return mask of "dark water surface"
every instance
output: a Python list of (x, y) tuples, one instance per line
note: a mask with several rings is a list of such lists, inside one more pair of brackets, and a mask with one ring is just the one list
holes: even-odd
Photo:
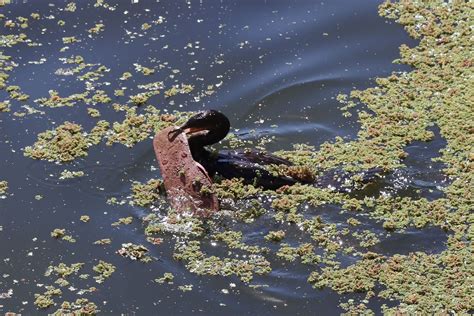
[[(318, 145), (337, 136), (355, 138), (358, 128), (356, 117), (344, 118), (335, 97), (339, 93), (374, 85), (372, 78), (408, 68), (390, 63), (398, 56), (398, 46), (403, 43), (414, 44), (400, 26), (386, 21), (377, 14), (378, 1), (231, 0), (149, 1), (133, 4), (128, 1), (114, 1), (115, 11), (93, 7), (93, 1), (77, 1), (78, 9), (73, 15), (59, 11), (66, 3), (62, 1), (31, 1), (0, 8), (0, 12), (12, 17), (38, 12), (42, 15), (54, 15), (54, 20), (42, 19), (24, 31), (31, 39), (44, 44), (38, 47), (19, 45), (4, 50), (20, 64), (11, 75), (10, 84), (19, 84), (31, 97), (28, 104), (37, 107), (32, 100), (47, 96), (50, 89), (58, 90), (62, 96), (84, 91), (84, 84), (71, 77), (54, 75), (57, 69), (65, 66), (58, 58), (80, 55), (89, 63), (101, 63), (112, 70), (98, 81), (111, 83), (99, 87), (111, 94), (120, 86), (127, 86), (131, 95), (138, 84), (162, 80), (166, 86), (186, 82), (197, 86), (193, 94), (166, 99), (161, 95), (153, 97), (150, 103), (162, 109), (179, 110), (219, 109), (229, 116), (237, 134), (245, 138), (275, 137), (266, 147), (271, 150), (288, 149), (295, 143)], [(293, 315), (340, 314), (338, 303), (352, 296), (341, 296), (330, 290), (314, 290), (306, 280), (312, 268), (298, 263), (287, 263), (272, 257), (272, 274), (256, 277), (253, 283), (269, 285), (258, 289), (249, 288), (237, 278), (197, 276), (187, 271), (183, 264), (172, 259), (173, 246), (172, 235), (156, 248), (146, 242), (140, 220), (119, 228), (109, 226), (120, 217), (132, 216), (138, 219), (145, 211), (126, 205), (106, 205), (107, 198), (128, 196), (132, 181), (145, 181), (159, 175), (150, 139), (129, 149), (121, 145), (92, 147), (87, 157), (66, 166), (24, 158), (21, 148), (33, 144), (38, 133), (56, 126), (67, 120), (81, 123), (87, 131), (97, 122), (87, 115), (83, 105), (70, 108), (38, 108), (46, 114), (32, 114), (20, 119), (9, 113), (0, 113), (0, 180), (8, 180), (10, 196), (0, 202), (0, 293), (13, 289), (12, 298), (0, 300), (0, 313), (12, 311), (27, 315), (40, 313), (33, 304), (34, 294), (45, 291), (36, 284), (50, 284), (51, 278), (42, 276), (50, 264), (83, 262), (96, 264), (98, 258), (114, 264), (118, 270), (90, 297), (104, 314), (157, 315), (200, 313), (204, 314)], [(443, 144), (441, 140), (428, 144), (420, 143), (410, 146), (406, 169), (378, 189), (394, 192), (423, 191), (427, 197), (436, 198), (440, 167), (431, 162)], [(445, 237), (438, 229), (413, 230), (387, 235), (379, 223), (361, 219), (363, 226), (382, 236), (375, 250), (383, 254), (406, 253), (417, 250), (438, 252)], [(114, 253), (125, 242), (144, 243), (159, 260), (149, 264), (134, 263)], [(328, 206), (308, 211), (308, 216), (318, 214), (328, 221), (345, 225), (347, 216)], [(241, 228), (250, 242), (274, 229), (267, 221)], [(49, 236), (54, 228), (64, 228), (78, 239), (76, 243), (59, 242)], [(151, 77), (135, 75), (133, 62), (147, 66), (166, 65)], [(86, 171), (87, 177), (58, 181), (59, 172), (66, 169)], [(81, 43), (69, 44), (70, 50), (59, 52), (62, 37), (74, 35), (81, 39)], [(151, 281), (170, 271), (175, 275), (174, 285), (160, 285)], [(90, 39), (85, 31), (98, 23), (105, 23), (105, 32)], [(102, 105), (102, 118), (110, 121), (121, 120), (121, 115)], [(166, 21), (145, 32), (139, 28), (143, 23), (155, 20), (162, 15)], [(107, 247), (92, 246), (92, 242), (102, 238), (112, 238), (113, 244)], [(219, 85), (212, 96), (199, 96), (207, 85)], [(125, 70), (134, 73), (134, 77), (125, 83), (117, 79)], [(74, 300), (77, 296), (74, 290), (65, 289), (62, 300)], [(77, 289), (97, 285), (90, 279), (74, 285)], [(192, 292), (181, 292), (178, 285), (194, 284)], [(290, 240), (306, 239), (296, 227)], [(87, 225), (79, 222), (80, 215), (88, 215), (93, 219)], [(56, 26), (59, 19), (67, 21), (64, 29)], [(27, 64), (45, 58), (43, 65)], [(373, 301), (375, 309), (386, 302)], [(19, 104), (12, 103), (12, 110), (19, 110)], [(349, 256), (344, 262), (351, 263)]]

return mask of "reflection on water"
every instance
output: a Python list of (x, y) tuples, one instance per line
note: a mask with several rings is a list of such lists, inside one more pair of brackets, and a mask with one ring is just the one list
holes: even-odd
[[(266, 147), (270, 150), (288, 149), (295, 143), (319, 144), (336, 136), (355, 137), (358, 127), (355, 117), (343, 118), (335, 97), (339, 93), (369, 86), (373, 77), (382, 76), (402, 67), (390, 64), (398, 55), (398, 45), (411, 41), (399, 26), (388, 23), (377, 15), (377, 1), (268, 1), (264, 0), (180, 1), (133, 1), (113, 1), (114, 10), (98, 10), (88, 1), (78, 1), (77, 13), (67, 15), (62, 10), (64, 1), (45, 1), (17, 2), (0, 9), (6, 16), (19, 16), (37, 12), (46, 18), (38, 21), (38, 25), (24, 30), (33, 41), (43, 43), (34, 47), (18, 46), (4, 49), (20, 66), (12, 73), (11, 84), (19, 84), (34, 99), (47, 96), (51, 88), (65, 95), (83, 91), (86, 84), (68, 76), (53, 75), (63, 65), (60, 59), (80, 54), (89, 63), (104, 65), (112, 70), (92, 86), (105, 90), (110, 96), (119, 87), (136, 94), (138, 85), (151, 81), (143, 76), (135, 76), (126, 83), (118, 79), (122, 73), (134, 70), (134, 63), (157, 66), (158, 72), (154, 78), (168, 86), (184, 83), (195, 84), (196, 93), (168, 99), (158, 94), (149, 101), (162, 109), (177, 110), (219, 109), (231, 118), (235, 132), (243, 138), (274, 137)], [(315, 291), (306, 281), (310, 269), (298, 262), (285, 263), (273, 258), (274, 266), (271, 275), (257, 277), (254, 283), (266, 286), (255, 289), (248, 288), (236, 278), (198, 277), (172, 259), (173, 243), (166, 241), (158, 247), (150, 248), (151, 254), (160, 259), (147, 266), (127, 261), (114, 254), (116, 247), (125, 242), (146, 243), (141, 224), (136, 220), (129, 226), (112, 229), (110, 223), (122, 217), (132, 216), (137, 220), (144, 212), (128, 205), (106, 205), (107, 198), (126, 196), (133, 181), (142, 181), (158, 176), (151, 141), (144, 141), (131, 150), (120, 145), (94, 147), (86, 158), (68, 165), (66, 169), (86, 172), (84, 177), (65, 180), (58, 179), (65, 166), (29, 160), (22, 155), (21, 148), (33, 143), (38, 133), (68, 120), (78, 122), (88, 130), (95, 124), (81, 105), (70, 108), (60, 108), (18, 118), (9, 114), (0, 115), (1, 179), (8, 179), (11, 197), (0, 203), (0, 252), (2, 261), (0, 290), (13, 288), (14, 294), (11, 299), (0, 301), (0, 312), (11, 310), (28, 314), (36, 313), (33, 303), (36, 284), (48, 282), (43, 273), (48, 265), (59, 262), (94, 262), (99, 258), (117, 265), (117, 272), (94, 297), (102, 312), (148, 315), (158, 313), (188, 314), (201, 311), (207, 314), (336, 314), (340, 297), (329, 290)], [(389, 234), (379, 224), (361, 217), (362, 229), (372, 230), (380, 241), (375, 247), (382, 254), (404, 253), (417, 250), (438, 252), (445, 237), (438, 230), (411, 231)], [(407, 169), (386, 179), (387, 189), (399, 193), (396, 179), (410, 178), (410, 190), (428, 190), (429, 198), (437, 198), (436, 187), (441, 180), (423, 176), (427, 174), (426, 164), (417, 164), (408, 156)], [(243, 231), (247, 242), (260, 242), (262, 235), (278, 228), (269, 218), (262, 218), (250, 225), (227, 223)], [(329, 205), (316, 209), (308, 209), (306, 215), (319, 215), (343, 229), (348, 216)], [(194, 284), (193, 291), (184, 293), (175, 287), (158, 286), (150, 280), (172, 271), (177, 285)], [(49, 237), (49, 232), (62, 226), (78, 240), (77, 244), (59, 243)], [(435, 142), (433, 148), (413, 143), (408, 152), (419, 158), (421, 148), (428, 158), (438, 156)], [(295, 243), (305, 238), (298, 228), (289, 228), (288, 244)], [(95, 38), (83, 31), (103, 22), (106, 30)], [(91, 247), (92, 241), (111, 237), (114, 248)], [(145, 32), (141, 25), (161, 17), (166, 20), (158, 27)], [(118, 120), (120, 115), (107, 108), (101, 108), (103, 120)], [(77, 36), (81, 42), (64, 46), (61, 37)], [(86, 214), (93, 218), (88, 225), (78, 225), (79, 217)], [(74, 300), (75, 292), (63, 292), (63, 300)], [(213, 95), (204, 93), (209, 85), (215, 86)], [(56, 26), (59, 19), (66, 20), (63, 28)], [(438, 171), (442, 166), (433, 164), (429, 169)], [(349, 264), (353, 259), (348, 255), (342, 261)]]

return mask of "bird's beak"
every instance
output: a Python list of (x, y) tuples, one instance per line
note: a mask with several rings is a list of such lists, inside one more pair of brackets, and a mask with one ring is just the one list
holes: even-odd
[(202, 131), (206, 131), (209, 130), (203, 127), (189, 127), (191, 128), (186, 128), (182, 129), (186, 135), (190, 135), (194, 133), (197, 133)]

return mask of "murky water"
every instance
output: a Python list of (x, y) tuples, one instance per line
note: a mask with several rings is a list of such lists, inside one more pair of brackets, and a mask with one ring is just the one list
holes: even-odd
[[(344, 118), (335, 97), (339, 93), (374, 85), (372, 78), (408, 68), (390, 63), (398, 56), (398, 46), (402, 43), (414, 44), (400, 26), (386, 21), (377, 15), (378, 1), (248, 0), (150, 1), (133, 4), (128, 1), (116, 1), (114, 11), (93, 7), (93, 2), (77, 1), (78, 9), (73, 15), (59, 11), (64, 5), (64, 1), (44, 1), (18, 2), (0, 9), (7, 16), (28, 16), (32, 11), (55, 18), (43, 19), (24, 31), (32, 39), (44, 45), (36, 47), (17, 46), (4, 50), (20, 65), (12, 74), (10, 83), (19, 85), (34, 99), (47, 96), (51, 88), (64, 95), (84, 91), (84, 84), (71, 77), (53, 75), (57, 69), (64, 66), (59, 59), (79, 54), (89, 63), (99, 63), (112, 69), (99, 81), (111, 83), (99, 87), (112, 95), (119, 85), (133, 92), (137, 85), (152, 81), (144, 76), (135, 76), (125, 83), (117, 79), (125, 71), (134, 71), (133, 62), (145, 65), (165, 65), (152, 78), (168, 84), (189, 83), (196, 86), (196, 93), (167, 100), (160, 94), (149, 101), (160, 109), (179, 110), (219, 109), (229, 116), (236, 133), (244, 138), (275, 137), (266, 147), (270, 150), (289, 149), (294, 142), (318, 145), (337, 136), (355, 137), (358, 127), (355, 116)], [(349, 298), (328, 290), (315, 290), (306, 281), (311, 268), (298, 262), (290, 263), (272, 258), (273, 273), (257, 277), (253, 283), (269, 285), (258, 289), (250, 288), (235, 278), (197, 276), (187, 271), (181, 263), (173, 260), (172, 235), (157, 247), (148, 247), (158, 260), (146, 265), (124, 259), (114, 253), (123, 242), (147, 243), (139, 219), (130, 225), (114, 228), (109, 225), (120, 217), (140, 218), (145, 210), (125, 205), (106, 205), (107, 198), (128, 196), (132, 181), (144, 181), (159, 175), (150, 139), (129, 149), (121, 145), (92, 147), (88, 157), (68, 165), (68, 169), (85, 171), (86, 177), (58, 182), (58, 174), (67, 167), (23, 157), (22, 148), (33, 143), (38, 133), (70, 119), (90, 129), (95, 123), (81, 106), (42, 110), (45, 114), (33, 114), (20, 118), (4, 113), (0, 113), (0, 180), (8, 180), (10, 196), (0, 203), (0, 293), (13, 288), (12, 298), (0, 300), (0, 312), (13, 311), (28, 315), (39, 313), (33, 304), (34, 294), (43, 291), (36, 286), (51, 281), (42, 275), (50, 264), (79, 262), (96, 263), (100, 258), (117, 266), (117, 272), (91, 296), (104, 314), (190, 314), (197, 311), (205, 314), (292, 315), (338, 314), (340, 300)], [(395, 192), (408, 195), (416, 193), (433, 199), (440, 196), (436, 186), (445, 181), (438, 170), (442, 167), (430, 161), (444, 144), (439, 138), (433, 142), (413, 144), (408, 149), (407, 169), (389, 177), (372, 190)], [(401, 233), (386, 234), (379, 223), (360, 217), (363, 227), (379, 235), (381, 240), (373, 249), (383, 254), (406, 253), (417, 250), (439, 252), (446, 236), (438, 229), (411, 230)], [(262, 219), (250, 225), (234, 224), (245, 233), (246, 242), (258, 242), (270, 229), (278, 229), (267, 219)], [(327, 206), (309, 210), (304, 216), (320, 215), (327, 221), (344, 226), (349, 215), (339, 213), (337, 208)], [(54, 228), (64, 228), (77, 239), (76, 243), (59, 242), (49, 236)], [(169, 271), (175, 275), (174, 286), (161, 286), (151, 281)], [(90, 39), (85, 31), (97, 23), (105, 23), (105, 32)], [(165, 22), (144, 33), (139, 26), (156, 18), (165, 17)], [(289, 243), (307, 238), (295, 226), (287, 238)], [(119, 120), (121, 115), (103, 106), (102, 119)], [(100, 238), (112, 238), (112, 245), (104, 248), (91, 245)], [(79, 44), (63, 45), (61, 38), (74, 35), (82, 40)], [(209, 85), (219, 86), (211, 97), (199, 95)], [(77, 297), (74, 290), (64, 290), (63, 300), (72, 300)], [(183, 293), (176, 286), (193, 283), (193, 291)], [(88, 215), (93, 219), (86, 226), (79, 222), (80, 215)], [(94, 286), (90, 280), (74, 287)], [(59, 19), (67, 21), (63, 28), (56, 26)], [(41, 64), (28, 64), (42, 58), (47, 60)], [(341, 260), (349, 265), (352, 259), (348, 256)], [(71, 47), (63, 53), (58, 50), (65, 46)], [(375, 301), (375, 307), (387, 302)], [(227, 251), (217, 248), (213, 252)]]

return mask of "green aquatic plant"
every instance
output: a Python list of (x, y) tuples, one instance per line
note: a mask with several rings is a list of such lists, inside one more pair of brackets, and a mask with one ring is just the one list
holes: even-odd
[(134, 204), (140, 206), (147, 206), (158, 200), (160, 198), (160, 194), (162, 194), (164, 189), (162, 180), (158, 179), (150, 179), (147, 183), (143, 184), (138, 182), (134, 182), (132, 186), (132, 190), (133, 194), (132, 196)]
[(174, 279), (174, 275), (171, 273), (167, 272), (160, 278), (158, 278), (154, 280), (156, 283), (161, 283), (159, 284), (165, 283), (172, 284)]
[(6, 181), (0, 181), (0, 194), (2, 195), (7, 193), (8, 187), (8, 182)]
[(60, 174), (59, 179), (62, 180), (71, 179), (85, 176), (85, 173), (82, 171), (72, 171), (65, 169)]
[(145, 263), (147, 263), (153, 260), (153, 258), (147, 254), (150, 251), (144, 246), (131, 243), (124, 243), (121, 248), (117, 251), (118, 254), (124, 257), (128, 258), (132, 260), (136, 260)]
[(90, 146), (86, 136), (84, 134), (80, 125), (66, 121), (65, 123), (52, 130), (41, 133), (38, 135), (38, 139), (33, 146), (29, 146), (24, 149), (24, 155), (36, 159), (65, 162), (71, 161), (78, 157), (87, 156), (87, 151)]
[(3, 101), (5, 102), (0, 102), (0, 112), (9, 112), (10, 110), (10, 103), (7, 101)]
[(100, 260), (98, 264), (94, 266), (93, 265), (93, 269), (98, 275), (94, 277), (97, 283), (102, 283), (114, 273), (116, 269), (117, 268), (113, 265), (104, 261)]
[(111, 224), (112, 226), (129, 225), (133, 222), (133, 217), (129, 216), (131, 217), (120, 218), (115, 222)]

